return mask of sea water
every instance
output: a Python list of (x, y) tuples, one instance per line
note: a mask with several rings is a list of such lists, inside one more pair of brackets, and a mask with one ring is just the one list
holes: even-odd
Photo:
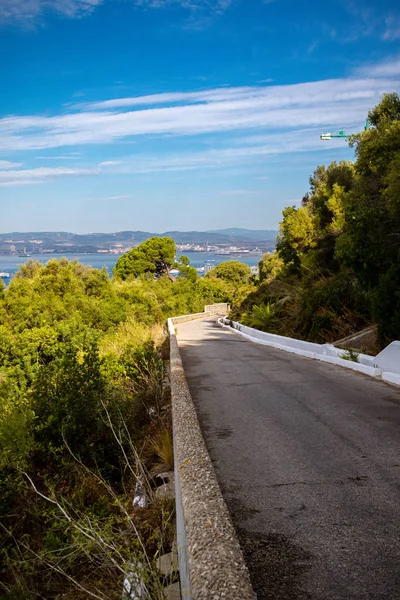
[[(251, 266), (257, 265), (263, 255), (236, 257), (226, 255), (218, 256), (211, 252), (191, 252), (177, 252), (177, 260), (183, 254), (189, 258), (190, 264), (196, 268), (204, 267), (205, 262), (211, 262), (215, 265), (231, 260), (237, 260)], [(23, 264), (28, 260), (37, 260), (45, 264), (50, 260), (55, 258), (59, 259), (64, 255), (49, 253), (51, 254), (34, 254), (30, 257), (12, 256), (0, 256), (0, 272), (6, 272), (10, 274), (10, 279), (4, 277), (3, 281), (7, 285), (11, 278), (18, 270), (20, 265)], [(83, 264), (88, 265), (100, 269), (105, 267), (110, 275), (120, 255), (96, 253), (94, 254), (68, 254), (64, 256), (70, 260), (76, 259)]]

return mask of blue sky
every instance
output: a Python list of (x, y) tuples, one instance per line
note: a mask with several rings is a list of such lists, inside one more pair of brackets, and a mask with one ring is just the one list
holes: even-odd
[(400, 91), (400, 10), (396, 1), (383, 0), (379, 2), (264, 0), (0, 0), (0, 72), (2, 92), (0, 96), (0, 231), (63, 230), (86, 232), (137, 229), (160, 232), (172, 229), (200, 230), (230, 227), (277, 228), (283, 207), (298, 202), (307, 190), (309, 175), (318, 164), (353, 157), (345, 141), (320, 142), (320, 133), (344, 128), (354, 132), (362, 128), (368, 109), (378, 102), (382, 92)]

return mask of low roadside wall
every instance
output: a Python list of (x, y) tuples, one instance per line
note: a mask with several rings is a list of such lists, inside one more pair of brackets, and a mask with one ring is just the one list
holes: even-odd
[(178, 324), (212, 315), (226, 315), (230, 310), (229, 304), (225, 303), (217, 303), (219, 304), (207, 305), (204, 307), (204, 311), (200, 313), (196, 313), (174, 317), (170, 321), (174, 324)]
[(342, 358), (345, 351), (330, 344), (318, 344), (260, 331), (222, 317), (219, 322), (223, 327), (227, 327), (242, 336), (255, 342), (286, 351), (351, 369), (373, 377), (380, 377), (386, 381), (400, 385), (400, 342), (394, 341), (375, 357), (362, 354), (358, 355), (358, 362), (347, 360)]
[(400, 385), (400, 341), (395, 341), (390, 344), (380, 353), (375, 358), (377, 366), (382, 369), (382, 378), (386, 381)]
[(225, 303), (215, 303), (217, 304), (207, 305), (204, 308), (204, 312), (208, 314), (221, 314), (225, 315), (229, 312), (230, 308), (229, 304)]
[(221, 493), (211, 461), (202, 436), (196, 412), (185, 377), (175, 331), (175, 325), (187, 321), (205, 317), (211, 314), (226, 314), (228, 309), (226, 304), (208, 306), (204, 313), (176, 317), (168, 320), (170, 343), (171, 388), (175, 469), (175, 485), (177, 516), (177, 540), (182, 599), (187, 600), (212, 600), (216, 599), (237, 600), (255, 600), (255, 595), (251, 585), (249, 575), (229, 513)]

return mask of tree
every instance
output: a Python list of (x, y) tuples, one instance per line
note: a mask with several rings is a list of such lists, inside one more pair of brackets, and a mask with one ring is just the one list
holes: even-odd
[(195, 267), (189, 265), (187, 266), (183, 266), (179, 267), (180, 275), (186, 279), (187, 279), (193, 283), (197, 280), (199, 276), (198, 275)]
[(223, 283), (233, 304), (239, 304), (248, 294), (253, 285), (252, 277), (250, 268), (245, 264), (238, 261), (228, 261), (220, 264), (215, 268), (208, 272), (204, 280), (208, 279), (215, 282), (219, 281)]
[(396, 92), (384, 94), (380, 103), (372, 110), (368, 114), (370, 124), (376, 127), (384, 126), (385, 124), (389, 124), (395, 120), (400, 120), (400, 98)]
[(315, 222), (307, 204), (298, 208), (294, 206), (288, 207), (283, 210), (283, 220), (280, 224), (280, 232), (276, 246), (279, 256), (292, 273), (300, 273), (300, 257), (302, 252), (306, 252), (312, 247), (316, 246), (315, 237)]
[(174, 266), (179, 270), (181, 277), (185, 278), (193, 283), (198, 279), (198, 275), (195, 267), (190, 266), (190, 260), (187, 256), (183, 255), (178, 259)]
[(282, 258), (276, 253), (268, 253), (264, 254), (263, 258), (259, 262), (259, 278), (260, 282), (267, 281), (277, 278), (276, 277), (279, 273), (284, 265)]
[(372, 301), (373, 314), (378, 324), (381, 343), (386, 343), (394, 338), (400, 338), (400, 307), (400, 297), (394, 292), (399, 286), (399, 271), (397, 267), (400, 254), (400, 180), (399, 176), (400, 158), (400, 100), (397, 94), (385, 94), (381, 101), (370, 113), (371, 122), (375, 127), (358, 135), (353, 141), (356, 151), (356, 160), (355, 165), (356, 179), (353, 189), (346, 199), (345, 210), (346, 219), (343, 234), (338, 241), (336, 252), (337, 259), (352, 269)]
[(172, 238), (167, 237), (163, 238), (159, 237), (155, 237), (147, 240), (135, 248), (126, 253), (119, 258), (112, 273), (117, 277), (124, 280), (131, 276), (135, 278), (148, 273), (159, 276), (166, 274), (170, 277), (170, 270), (173, 264), (176, 251), (175, 243)]
[(183, 255), (181, 255), (177, 264), (179, 266), (177, 267), (184, 266), (189, 266), (190, 264), (190, 260), (187, 256)]
[(250, 268), (245, 264), (238, 261), (228, 261), (219, 264), (207, 274), (207, 277), (221, 279), (227, 283), (236, 287), (241, 285), (245, 285), (249, 282), (251, 274)]
[[(140, 252), (139, 261), (152, 276), (135, 278), (123, 282), (118, 278), (110, 279), (107, 272), (82, 265), (75, 261), (51, 259), (46, 265), (33, 261), (26, 262), (4, 291), (0, 285), (0, 555), (1, 587), (9, 598), (97, 597), (109, 599), (120, 596), (122, 581), (132, 564), (152, 564), (160, 549), (167, 549), (174, 536), (169, 534), (170, 501), (156, 501), (133, 518), (126, 511), (128, 499), (135, 487), (139, 473), (153, 473), (155, 456), (148, 453), (150, 439), (169, 424), (168, 397), (163, 388), (163, 364), (154, 344), (163, 342), (165, 319), (170, 316), (202, 311), (205, 304), (230, 300), (230, 293), (222, 279), (202, 280), (184, 258), (179, 262), (185, 274), (172, 285), (167, 277), (154, 278), (154, 274), (168, 272), (175, 250), (172, 240), (144, 243), (145, 252)], [(92, 536), (75, 535), (79, 523), (99, 541), (107, 540), (103, 557)], [(154, 588), (148, 590), (152, 598), (161, 598), (159, 573), (155, 572)], [(141, 537), (141, 545), (124, 526), (123, 512)], [(109, 561), (113, 547), (120, 567), (117, 573)], [(73, 520), (64, 519), (54, 502), (55, 498)], [(145, 582), (154, 581), (150, 572)], [(44, 504), (43, 494), (52, 500)], [(81, 589), (74, 594), (74, 584)], [(142, 559), (141, 548), (147, 553)]]

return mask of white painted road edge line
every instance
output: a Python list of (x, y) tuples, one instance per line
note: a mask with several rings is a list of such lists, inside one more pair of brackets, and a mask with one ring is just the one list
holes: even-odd
[(333, 364), (377, 378), (381, 377), (386, 381), (400, 384), (400, 376), (392, 373), (385, 373), (383, 374), (381, 369), (346, 360), (338, 357), (333, 357), (288, 346), (253, 337), (245, 333), (222, 322), (222, 317), (218, 321), (220, 326), (229, 330), (246, 339), (255, 343), (271, 347), (295, 354)]

